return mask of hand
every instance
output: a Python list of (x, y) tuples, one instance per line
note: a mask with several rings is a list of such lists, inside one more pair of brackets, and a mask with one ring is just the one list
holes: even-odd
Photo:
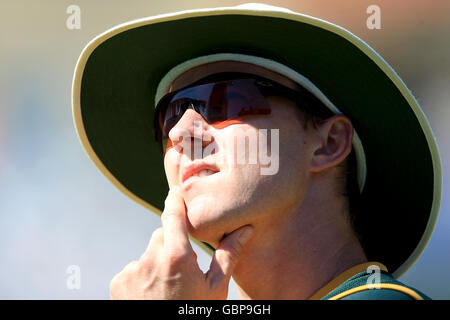
[(196, 255), (189, 241), (186, 220), (187, 220), (186, 209), (183, 198), (178, 194), (178, 188), (174, 187), (169, 193), (165, 201), (165, 207), (162, 217), (163, 227), (156, 230), (153, 234), (146, 250), (138, 261), (131, 262), (118, 274), (111, 280), (110, 291), (111, 299), (227, 299), (230, 278), (244, 244), (250, 238), (253, 228), (248, 225), (235, 230), (221, 241), (215, 251), (209, 270), (206, 274), (199, 268)]

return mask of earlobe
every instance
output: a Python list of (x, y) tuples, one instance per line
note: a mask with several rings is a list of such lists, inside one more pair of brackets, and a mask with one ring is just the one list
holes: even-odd
[(320, 123), (317, 128), (318, 140), (317, 147), (312, 157), (310, 169), (311, 172), (318, 172), (339, 165), (347, 156), (351, 152), (353, 133), (353, 127), (350, 120), (343, 115), (336, 115)]

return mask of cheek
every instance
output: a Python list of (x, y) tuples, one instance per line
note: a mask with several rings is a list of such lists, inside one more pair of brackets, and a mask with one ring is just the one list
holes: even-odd
[(280, 139), (280, 162), (279, 175), (283, 185), (283, 187), (292, 190), (303, 190), (308, 177), (309, 159), (310, 151), (308, 150), (308, 146), (305, 141), (305, 136), (301, 134), (286, 134), (286, 138)]
[[(268, 167), (272, 167), (271, 162), (277, 162), (273, 167), (278, 167), (279, 160), (278, 153), (271, 157), (271, 148), (274, 143), (279, 144), (278, 138), (275, 142), (271, 140), (271, 128), (265, 128), (264, 133), (260, 134), (259, 130), (262, 126), (255, 122), (252, 126), (248, 124), (231, 126), (223, 130), (220, 155), (224, 161), (225, 165), (224, 167), (227, 178), (227, 182), (233, 185), (233, 189), (237, 189), (240, 192), (257, 184), (259, 180), (265, 180), (268, 171)], [(262, 143), (266, 148), (260, 149)], [(255, 118), (254, 122), (261, 119)]]

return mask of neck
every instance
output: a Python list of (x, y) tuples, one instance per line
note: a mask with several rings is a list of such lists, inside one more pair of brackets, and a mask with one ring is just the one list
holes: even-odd
[(345, 213), (339, 210), (345, 206), (335, 206), (336, 202), (326, 201), (320, 202), (327, 204), (334, 203), (334, 205), (326, 205), (318, 206), (314, 199), (310, 204), (304, 203), (299, 207), (285, 210), (280, 214), (274, 215), (276, 219), (259, 222), (254, 224), (254, 234), (251, 239), (244, 247), (233, 275), (241, 299), (307, 299), (327, 283), (344, 271), (358, 264), (367, 262), (364, 252), (346, 220)]

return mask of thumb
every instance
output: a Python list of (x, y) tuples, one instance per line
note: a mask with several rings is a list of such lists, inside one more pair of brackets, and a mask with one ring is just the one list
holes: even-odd
[(248, 225), (235, 230), (221, 241), (216, 249), (208, 272), (206, 276), (212, 287), (216, 287), (218, 285), (226, 285), (227, 288), (229, 280), (230, 282), (231, 275), (236, 265), (244, 244), (249, 240), (253, 232), (253, 226)]

